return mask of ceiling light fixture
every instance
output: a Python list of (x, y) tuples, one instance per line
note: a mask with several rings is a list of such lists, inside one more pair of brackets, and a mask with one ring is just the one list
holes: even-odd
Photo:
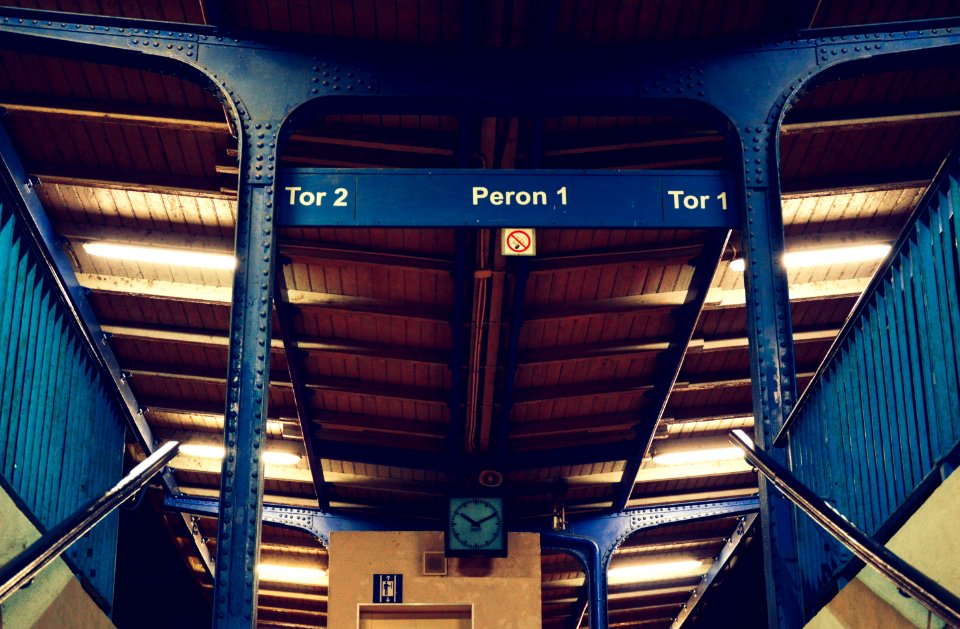
[[(217, 459), (223, 459), (225, 451), (223, 446), (209, 444), (185, 443), (180, 446), (180, 454), (202, 458)], [(271, 450), (266, 450), (263, 456), (264, 463), (268, 465), (289, 466), (298, 464), (301, 460), (301, 456), (292, 452)]]
[(264, 452), (263, 456), (265, 464), (271, 465), (288, 466), (296, 465), (300, 462), (301, 458), (300, 456), (294, 453), (283, 451), (277, 451), (269, 450)]
[(234, 255), (191, 250), (160, 247), (152, 247), (106, 242), (88, 242), (83, 244), (83, 249), (92, 256), (138, 262), (143, 262), (211, 269), (232, 270), (236, 269), (236, 259)]
[(257, 567), (258, 576), (261, 581), (309, 585), (328, 585), (327, 571), (321, 569), (265, 563), (260, 563)]
[[(783, 257), (784, 264), (787, 269), (792, 269), (835, 264), (857, 263), (885, 258), (891, 249), (890, 244), (869, 244), (865, 245), (848, 246), (814, 249), (808, 249), (786, 252)], [(745, 260), (741, 258), (736, 258), (729, 263), (729, 268), (734, 271), (742, 273), (745, 269)]]
[(608, 571), (608, 583), (612, 585), (665, 580), (669, 579), (696, 576), (702, 573), (703, 562), (695, 559), (683, 559), (614, 567)]
[(681, 465), (742, 459), (743, 455), (742, 451), (734, 446), (724, 447), (707, 448), (684, 450), (670, 451), (654, 455), (652, 459), (655, 464), (662, 465)]

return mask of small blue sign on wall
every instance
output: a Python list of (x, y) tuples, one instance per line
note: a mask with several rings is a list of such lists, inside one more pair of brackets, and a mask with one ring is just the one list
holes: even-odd
[(374, 574), (373, 589), (373, 603), (402, 603), (402, 594), (403, 574)]

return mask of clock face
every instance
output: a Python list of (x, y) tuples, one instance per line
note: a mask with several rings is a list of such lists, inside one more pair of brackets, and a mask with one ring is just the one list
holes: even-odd
[(452, 498), (450, 501), (446, 540), (447, 556), (506, 556), (506, 537), (503, 518), (502, 498)]

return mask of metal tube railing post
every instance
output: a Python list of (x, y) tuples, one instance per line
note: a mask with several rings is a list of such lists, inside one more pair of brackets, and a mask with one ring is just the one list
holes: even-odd
[(730, 440), (744, 452), (746, 459), (766, 476), (773, 485), (856, 556), (888, 578), (898, 587), (953, 627), (960, 627), (960, 599), (859, 529), (844, 516), (812, 492), (787, 470), (765, 453), (741, 430), (734, 430), (729, 436)]
[(171, 441), (161, 446), (145, 460), (136, 466), (118, 483), (98, 498), (86, 504), (48, 532), (0, 569), (0, 604), (32, 579), (46, 566), (57, 558), (70, 546), (115, 509), (141, 489), (175, 457), (179, 450), (179, 442)]

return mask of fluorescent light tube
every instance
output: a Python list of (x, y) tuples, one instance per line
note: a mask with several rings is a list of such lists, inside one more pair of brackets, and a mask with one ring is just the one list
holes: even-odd
[(696, 576), (702, 573), (703, 562), (695, 559), (674, 560), (614, 567), (608, 571), (608, 583), (612, 585), (665, 580), (669, 579)]
[(261, 581), (286, 583), (308, 585), (328, 585), (327, 572), (322, 569), (264, 563), (260, 563), (257, 567), (258, 576)]
[(263, 457), (264, 463), (269, 465), (288, 466), (295, 465), (300, 462), (301, 458), (300, 456), (294, 453), (283, 451), (268, 450), (264, 452)]
[(185, 455), (201, 458), (220, 459), (224, 457), (225, 451), (223, 446), (199, 444), (184, 443), (180, 445), (179, 452)]
[(652, 459), (655, 464), (662, 465), (681, 465), (741, 459), (743, 455), (742, 451), (733, 445), (728, 447), (719, 447), (670, 451), (654, 455)]
[(235, 270), (237, 261), (233, 255), (192, 250), (160, 247), (153, 247), (105, 242), (88, 242), (83, 244), (83, 249), (92, 256), (131, 261), (224, 270)]
[[(868, 244), (815, 249), (808, 249), (786, 252), (783, 257), (783, 262), (786, 268), (790, 269), (870, 261), (885, 258), (891, 249), (890, 244)], [(729, 268), (734, 271), (742, 273), (745, 269), (745, 262), (743, 258), (736, 258), (729, 263)]]
[[(219, 446), (210, 444), (196, 444), (186, 443), (180, 445), (180, 454), (202, 458), (219, 459), (223, 459), (225, 450), (223, 446)], [(264, 463), (268, 465), (288, 466), (295, 465), (300, 462), (301, 456), (291, 452), (271, 450), (266, 450), (263, 455)]]

